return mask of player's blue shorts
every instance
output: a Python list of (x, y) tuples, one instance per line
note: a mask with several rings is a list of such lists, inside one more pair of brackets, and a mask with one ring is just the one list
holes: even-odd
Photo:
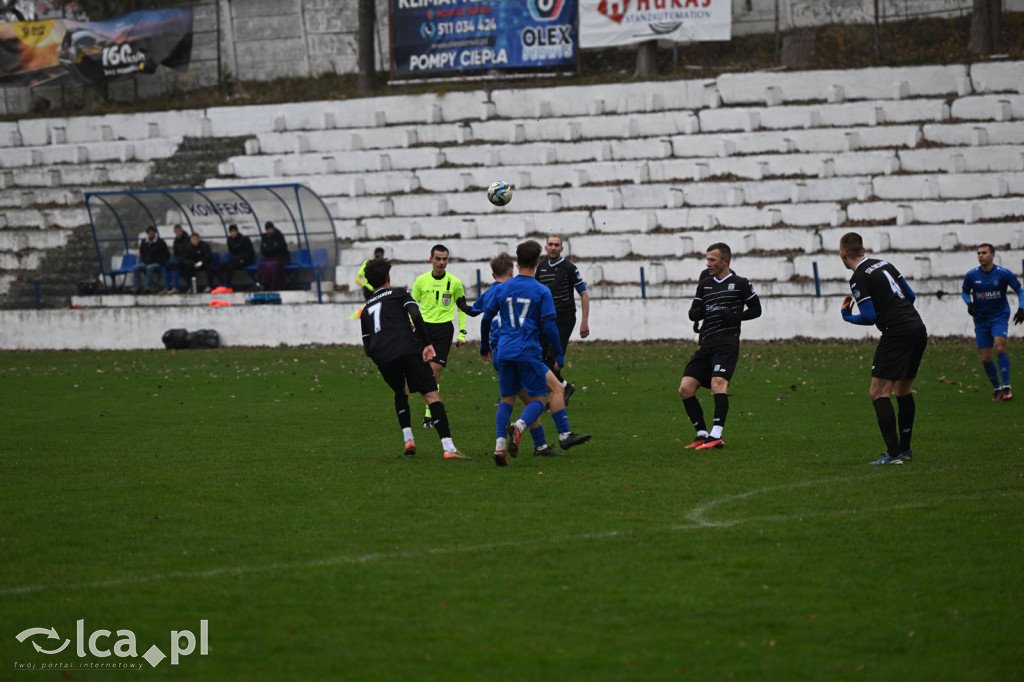
[(525, 389), (529, 397), (538, 397), (547, 395), (547, 387), (546, 374), (549, 368), (539, 359), (535, 361), (498, 360), (494, 363), (498, 372), (500, 396), (504, 397), (517, 395), (520, 389)]
[(995, 317), (983, 318), (975, 317), (975, 325), (976, 341), (978, 349), (994, 347), (994, 337), (1001, 337), (1006, 338), (1008, 334), (1009, 313)]

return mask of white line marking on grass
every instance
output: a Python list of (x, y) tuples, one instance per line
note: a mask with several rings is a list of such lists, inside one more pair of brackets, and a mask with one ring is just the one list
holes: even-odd
[[(0, 595), (17, 595), (52, 590), (75, 590), (93, 588), (117, 588), (169, 580), (186, 580), (269, 573), (398, 560), (415, 560), (430, 556), (497, 550), (530, 545), (555, 544), (576, 541), (609, 539), (634, 533), (631, 529), (538, 538), (411, 551), (377, 552), (352, 556), (342, 555), (300, 562), (290, 562), (251, 566), (226, 567), (199, 571), (179, 571), (141, 576), (75, 583), (40, 585), (0, 588)], [(851, 481), (848, 476), (771, 486), (719, 497), (691, 509), (685, 516), (689, 523), (657, 528), (643, 529), (648, 532), (697, 530), (711, 528), (724, 528), (753, 522), (772, 522), (779, 523), (802, 520), (806, 516), (818, 518), (902, 510), (937, 505), (955, 496), (935, 497), (919, 502), (867, 508), (829, 510), (760, 517), (750, 517), (717, 521), (706, 518), (708, 513), (717, 506), (786, 489), (812, 486), (839, 481)], [(981, 494), (955, 497), (959, 499), (970, 498), (989, 499), (991, 492)], [(1024, 496), (1024, 491), (1005, 491), (1003, 496)]]

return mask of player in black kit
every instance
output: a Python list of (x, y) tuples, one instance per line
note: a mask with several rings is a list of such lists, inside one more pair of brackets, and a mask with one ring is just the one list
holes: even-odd
[[(841, 308), (843, 319), (848, 322), (861, 325), (875, 324), (882, 334), (873, 359), (869, 393), (887, 450), (874, 464), (902, 464), (912, 460), (911, 439), (915, 414), (915, 403), (912, 387), (928, 341), (926, 327), (914, 306), (915, 294), (900, 272), (891, 264), (883, 260), (866, 258), (862, 237), (851, 231), (840, 239), (839, 254), (845, 266), (854, 272), (850, 280), (852, 294), (844, 298)], [(894, 393), (899, 410), (898, 419), (890, 397)], [(860, 313), (853, 315), (854, 300)]]
[[(576, 324), (575, 291), (580, 295), (581, 311), (580, 338), (586, 338), (590, 335), (589, 322), (589, 295), (584, 281), (576, 265), (562, 257), (563, 245), (561, 237), (557, 235), (550, 235), (545, 246), (547, 259), (541, 259), (535, 273), (535, 279), (546, 286), (551, 290), (556, 310), (556, 325), (559, 332), (562, 356), (564, 356)], [(541, 339), (545, 363), (563, 385), (566, 405), (575, 390), (574, 386), (562, 377), (561, 368), (555, 368), (554, 363), (558, 349), (552, 348), (543, 335)]]
[[(707, 270), (701, 276), (688, 316), (694, 323), (703, 320), (698, 343), (698, 349), (685, 368), (679, 391), (686, 412), (696, 430), (696, 439), (685, 447), (689, 449), (716, 449), (724, 447), (722, 434), (729, 407), (728, 385), (737, 363), (741, 322), (759, 317), (762, 311), (759, 299), (750, 281), (730, 271), (731, 248), (723, 243), (715, 243), (707, 248)], [(712, 430), (708, 432), (701, 406), (695, 395), (700, 385), (711, 389), (715, 404)]]
[(385, 381), (394, 392), (394, 404), (405, 442), (405, 454), (414, 455), (416, 448), (411, 427), (411, 417), (407, 390), (421, 393), (431, 412), (435, 428), (441, 439), (444, 459), (471, 459), (456, 448), (452, 440), (445, 408), (439, 397), (436, 379), (427, 362), (436, 355), (433, 346), (429, 343), (419, 308), (408, 291), (401, 287), (391, 288), (390, 277), (391, 262), (383, 258), (375, 258), (367, 263), (365, 270), (366, 280), (375, 290), (367, 301), (360, 315), (364, 352), (373, 359)]

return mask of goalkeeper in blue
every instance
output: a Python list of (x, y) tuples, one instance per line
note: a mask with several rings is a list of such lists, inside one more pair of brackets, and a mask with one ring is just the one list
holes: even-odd
[[(1015, 326), (1024, 323), (1024, 297), (1021, 284), (1010, 270), (994, 264), (995, 247), (985, 242), (976, 249), (979, 266), (969, 271), (965, 277), (962, 289), (962, 297), (967, 306), (967, 313), (974, 318), (976, 341), (983, 367), (994, 389), (993, 401), (1010, 401), (1013, 397), (1010, 378), (1010, 361), (1006, 349), (1010, 312), (1007, 289), (1012, 288), (1018, 296), (1018, 308), (1013, 318)], [(993, 363), (993, 349), (996, 357)]]
[[(486, 305), (481, 323), (482, 330), (489, 330), (493, 319), (500, 318), (500, 340), (495, 350), (494, 361), (498, 374), (501, 399), (496, 412), (496, 443), (494, 457), (497, 466), (508, 466), (508, 457), (517, 455), (523, 431), (536, 422), (543, 411), (547, 396), (547, 367), (543, 360), (543, 351), (540, 339), (543, 332), (552, 348), (559, 349), (555, 362), (555, 370), (564, 364), (556, 321), (556, 313), (550, 289), (535, 280), (534, 275), (542, 250), (538, 242), (530, 240), (519, 245), (515, 251), (519, 275), (494, 286), (494, 291)], [(591, 435), (571, 433), (567, 412), (564, 407), (556, 410), (553, 405), (552, 417), (559, 432), (559, 445), (563, 450), (588, 441)], [(522, 388), (530, 399), (517, 421), (510, 423), (516, 397)], [(486, 358), (491, 354), (489, 334), (484, 333), (481, 338), (480, 355)]]

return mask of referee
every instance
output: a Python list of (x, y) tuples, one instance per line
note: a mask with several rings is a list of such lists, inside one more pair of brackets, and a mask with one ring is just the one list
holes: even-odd
[[(562, 256), (563, 246), (561, 237), (557, 235), (549, 235), (545, 248), (548, 258), (541, 259), (535, 273), (535, 278), (550, 289), (553, 297), (557, 317), (556, 321), (561, 347), (561, 356), (565, 354), (576, 323), (576, 311), (574, 291), (579, 293), (582, 312), (580, 327), (580, 338), (586, 338), (590, 335), (589, 322), (589, 295), (584, 281), (577, 267)], [(564, 398), (567, 405), (574, 390), (575, 386), (562, 377), (560, 368), (555, 368), (555, 360), (558, 354), (558, 349), (552, 348), (545, 335), (541, 335), (545, 363), (552, 371), (564, 387)]]
[[(469, 317), (471, 310), (465, 299), (464, 289), (460, 280), (446, 271), (449, 260), (449, 250), (442, 243), (432, 246), (430, 258), (432, 269), (415, 280), (411, 294), (420, 307), (427, 335), (435, 351), (435, 356), (429, 363), (439, 386), (441, 372), (446, 365), (452, 342), (453, 331), (452, 322), (458, 317), (456, 347), (465, 344), (466, 326), (462, 313)], [(434, 422), (428, 405), (423, 422), (423, 429), (433, 428)]]

